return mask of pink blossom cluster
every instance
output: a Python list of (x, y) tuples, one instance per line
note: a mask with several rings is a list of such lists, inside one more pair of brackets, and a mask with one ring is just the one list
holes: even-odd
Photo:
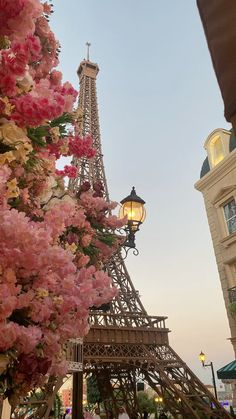
[(17, 122), (19, 126), (32, 126), (34, 127), (45, 123), (48, 121), (56, 118), (65, 112), (72, 111), (72, 107), (76, 95), (74, 90), (67, 98), (57, 90), (51, 88), (49, 80), (45, 79), (35, 83), (34, 89), (30, 92), (13, 99), (12, 102), (14, 106), (14, 110), (11, 117)]
[(1, 12), (0, 17), (0, 36), (7, 36), (11, 40), (15, 40), (19, 41), (24, 40), (27, 35), (35, 33), (35, 24), (37, 20), (41, 15), (43, 11), (43, 7), (39, 0), (16, 0), (12, 1), (6, 0), (0, 0), (0, 8)]
[[(42, 15), (36, 20), (36, 25), (35, 34), (40, 37), (41, 41), (42, 49), (42, 58), (38, 64), (32, 70), (36, 78), (42, 78), (47, 77), (49, 73), (52, 68), (57, 66), (59, 62), (58, 57), (59, 42), (56, 39), (54, 34), (51, 30), (47, 18)], [(45, 13), (49, 13), (48, 9)]]
[(2, 94), (11, 97), (17, 96), (20, 91), (20, 87), (24, 84), (28, 84), (27, 88), (31, 88), (33, 85), (33, 81), (29, 73), (29, 66), (30, 62), (41, 59), (40, 58), (41, 47), (39, 38), (32, 35), (29, 35), (24, 42), (13, 41), (10, 48), (4, 49), (0, 51), (0, 87)]
[(96, 152), (93, 146), (93, 141), (91, 136), (87, 135), (82, 138), (77, 135), (65, 137), (59, 141), (50, 143), (47, 145), (49, 152), (53, 155), (58, 159), (60, 155), (71, 156), (75, 157), (80, 158), (84, 156), (88, 158), (91, 158), (95, 156)]
[(91, 136), (90, 135), (86, 135), (83, 139), (77, 136), (69, 138), (69, 146), (70, 154), (77, 157), (77, 158), (81, 158), (84, 154), (85, 155), (89, 158), (90, 158), (94, 157), (96, 153), (92, 145), (93, 145), (93, 141)]
[[(71, 252), (63, 250), (60, 245), (52, 245), (55, 228), (53, 224), (54, 219), (49, 217), (42, 223), (30, 221), (24, 214), (12, 209), (11, 211), (5, 210), (0, 211), (0, 234), (1, 238), (0, 249), (1, 282), (0, 317), (0, 350), (4, 351), (15, 345), (19, 353), (30, 353), (40, 341), (43, 346), (44, 354), (57, 359), (60, 354), (60, 343), (70, 337), (83, 336), (87, 330), (88, 326), (86, 321), (89, 307), (109, 300), (117, 291), (110, 286), (110, 278), (102, 271), (96, 271), (95, 267), (91, 266), (78, 271), (73, 261), (73, 256)], [(61, 212), (64, 216), (65, 224), (69, 206), (58, 205), (57, 215)], [(58, 227), (57, 236), (63, 230), (63, 223)], [(81, 212), (81, 219), (80, 223), (84, 224), (84, 216)], [(86, 314), (85, 318), (81, 319), (81, 313)], [(76, 211), (71, 205), (71, 213)], [(17, 323), (13, 320), (17, 318), (21, 320)], [(55, 217), (55, 211), (52, 212)]]
[[(47, 362), (49, 374), (58, 370), (62, 371), (62, 365), (66, 366), (62, 354), (62, 346), (67, 339), (82, 336), (88, 332), (88, 313), (89, 307), (98, 306), (114, 297), (117, 292), (115, 288), (111, 286), (111, 281), (107, 274), (89, 263), (89, 257), (81, 253), (81, 248), (87, 248), (93, 240), (97, 240), (96, 233), (87, 220), (83, 207), (79, 207), (67, 202), (55, 205), (45, 215), (44, 221), (40, 222), (31, 221), (23, 213), (16, 210), (1, 209), (0, 214), (0, 265), (1, 269), (0, 282), (0, 353), (14, 349), (20, 357), (24, 355), (41, 358), (43, 362)], [(39, 370), (31, 371), (31, 386), (38, 378)], [(79, 244), (80, 252), (74, 256), (69, 246)], [(76, 263), (75, 258), (79, 261), (81, 257), (85, 257), (85, 263)], [(20, 376), (24, 383), (27, 382), (22, 370)], [(57, 240), (64, 234), (62, 245)], [(12, 378), (18, 372), (14, 371)]]
[(51, 13), (51, 6), (38, 0), (0, 0), (0, 355), (9, 361), (0, 378), (0, 397), (19, 397), (41, 384), (51, 375), (65, 374), (67, 366), (64, 356), (64, 346), (67, 339), (84, 336), (88, 331), (89, 308), (110, 301), (117, 292), (102, 266), (121, 244), (114, 230), (123, 223), (109, 213), (115, 204), (109, 204), (102, 198), (103, 190), (98, 181), (95, 185), (84, 184), (74, 197), (64, 187), (63, 176), (77, 177), (77, 167), (66, 165), (62, 171), (56, 170), (56, 160), (62, 156), (69, 156), (93, 158), (95, 154), (92, 138), (88, 135), (83, 138), (77, 135), (75, 113), (73, 109), (77, 93), (68, 81), (62, 85), (62, 74), (54, 68), (58, 62), (58, 44), (47, 20), (47, 15)]
[(75, 178), (77, 175), (77, 168), (78, 167), (74, 166), (65, 165), (63, 170), (58, 170), (57, 168), (56, 173), (59, 176), (67, 177), (66, 176), (69, 178)]

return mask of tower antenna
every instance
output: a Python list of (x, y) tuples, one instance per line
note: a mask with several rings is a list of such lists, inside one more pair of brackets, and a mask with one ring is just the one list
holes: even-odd
[(87, 51), (87, 61), (91, 61), (89, 59), (89, 49), (91, 45), (91, 43), (87, 42), (86, 41)]

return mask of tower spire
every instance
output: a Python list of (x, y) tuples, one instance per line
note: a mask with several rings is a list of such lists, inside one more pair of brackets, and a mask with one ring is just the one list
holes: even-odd
[(87, 42), (86, 42), (87, 50), (87, 61), (90, 61), (89, 56), (90, 49), (91, 43)]
[[(78, 106), (82, 116), (82, 128), (79, 134), (83, 136), (88, 135), (92, 135), (93, 147), (96, 151), (96, 155), (91, 159), (82, 158), (82, 159), (73, 158), (72, 163), (78, 170), (78, 177), (74, 179), (70, 179), (69, 185), (69, 189), (75, 192), (86, 180), (92, 185), (99, 182), (101, 185), (104, 192), (104, 198), (109, 202), (109, 197), (105, 173), (101, 143), (99, 119), (96, 86), (96, 78), (99, 71), (99, 68), (97, 64), (92, 62), (87, 59), (82, 61), (79, 66), (77, 73), (80, 81), (80, 88)], [(88, 51), (88, 59), (89, 57), (89, 51), (90, 43), (87, 43)]]

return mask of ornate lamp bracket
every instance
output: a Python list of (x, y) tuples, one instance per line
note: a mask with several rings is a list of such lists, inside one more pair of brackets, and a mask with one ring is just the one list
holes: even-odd
[(124, 260), (126, 258), (131, 248), (135, 257), (140, 253), (136, 247), (135, 240), (135, 235), (145, 218), (146, 212), (144, 207), (145, 201), (137, 195), (134, 187), (133, 187), (129, 196), (128, 196), (121, 201), (122, 206), (121, 206), (119, 214), (120, 218), (127, 217), (127, 223), (125, 227), (118, 232), (124, 232), (126, 237), (122, 245), (122, 249), (125, 255), (123, 258)]

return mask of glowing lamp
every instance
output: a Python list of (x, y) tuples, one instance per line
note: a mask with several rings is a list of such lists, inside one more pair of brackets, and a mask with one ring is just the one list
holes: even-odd
[(135, 248), (135, 233), (139, 230), (139, 226), (144, 222), (146, 215), (146, 211), (144, 205), (145, 201), (137, 195), (134, 186), (130, 194), (130, 195), (125, 198), (121, 201), (121, 207), (119, 213), (119, 217), (122, 218), (127, 217), (127, 224), (125, 228), (127, 235), (127, 239), (123, 245), (130, 248)]
[(211, 368), (212, 378), (212, 379), (214, 390), (216, 401), (218, 397), (217, 393), (217, 389), (216, 385), (214, 369), (213, 364), (213, 362), (209, 362), (207, 365), (205, 362), (206, 358), (205, 354), (201, 351), (199, 355), (199, 359), (201, 362), (203, 367), (209, 367)]
[(201, 351), (199, 355), (199, 359), (202, 363), (204, 366), (205, 360), (206, 358), (204, 353)]
[(146, 211), (144, 206), (145, 202), (143, 199), (138, 196), (137, 196), (134, 186), (131, 191), (130, 195), (123, 199), (121, 202), (122, 205), (119, 214), (120, 218), (127, 216), (128, 223), (133, 231), (138, 231), (139, 227), (140, 223), (141, 225), (145, 219), (146, 215)]
[(157, 397), (154, 399), (156, 403), (162, 403), (163, 402), (163, 398), (161, 397)]

